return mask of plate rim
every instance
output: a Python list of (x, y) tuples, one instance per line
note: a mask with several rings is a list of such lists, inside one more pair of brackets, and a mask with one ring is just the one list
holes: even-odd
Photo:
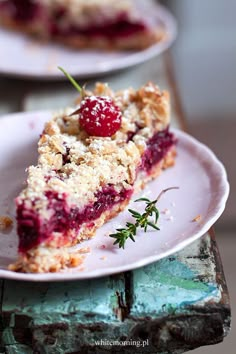
[[(167, 39), (165, 39), (143, 50), (139, 51), (131, 52), (131, 54), (127, 53), (127, 57), (123, 58), (117, 58), (115, 64), (116, 65), (112, 64), (112, 60), (106, 63), (106, 68), (105, 66), (95, 70), (96, 66), (92, 65), (92, 71), (91, 69), (84, 72), (78, 71), (72, 67), (70, 70), (71, 75), (78, 79), (82, 79), (94, 77), (97, 77), (111, 73), (113, 73), (138, 65), (147, 61), (159, 55), (163, 52), (170, 47), (175, 40), (177, 36), (177, 22), (174, 16), (170, 10), (166, 6), (159, 4), (155, 4), (151, 6), (155, 8), (160, 14), (160, 18), (164, 25), (167, 30), (168, 35)], [(4, 76), (8, 76), (18, 78), (23, 78), (29, 80), (38, 80), (47, 81), (51, 80), (56, 81), (65, 81), (66, 79), (64, 75), (58, 70), (58, 72), (42, 72), (44, 73), (39, 72), (33, 73), (28, 71), (24, 72), (20, 72), (17, 70), (9, 70), (2, 68), (0, 64), (0, 75)], [(6, 28), (2, 30), (7, 31)]]
[[(104, 268), (91, 271), (88, 274), (81, 272), (71, 274), (69, 270), (65, 273), (61, 272), (53, 273), (19, 273), (4, 269), (0, 269), (0, 278), (22, 281), (47, 282), (56, 281), (67, 281), (93, 279), (127, 271), (131, 271), (157, 261), (177, 252), (194, 242), (208, 232), (224, 211), (229, 194), (230, 188), (225, 167), (212, 150), (206, 145), (187, 133), (178, 129), (171, 127), (171, 131), (177, 136), (177, 139), (183, 139), (189, 144), (193, 145), (197, 151), (204, 151), (211, 160), (211, 164), (220, 171), (220, 192), (218, 192), (220, 199), (217, 204), (217, 208), (214, 206), (214, 214), (199, 230), (189, 237), (168, 250), (158, 255), (154, 255), (140, 259), (128, 265)], [(2, 122), (11, 119), (16, 119), (17, 116), (23, 116), (27, 119), (33, 115), (41, 115), (45, 116), (45, 121), (47, 116), (53, 112), (50, 111), (32, 111), (28, 112), (23, 112), (8, 114), (0, 117), (0, 127)]]

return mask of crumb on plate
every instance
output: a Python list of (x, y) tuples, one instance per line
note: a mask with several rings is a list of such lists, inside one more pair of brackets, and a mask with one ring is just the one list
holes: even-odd
[(2, 232), (6, 232), (11, 230), (9, 229), (11, 229), (13, 225), (13, 221), (10, 217), (6, 216), (0, 216), (0, 231)]
[(89, 247), (85, 247), (80, 249), (79, 248), (78, 253), (83, 254), (90, 253), (91, 252), (91, 248)]
[(170, 214), (170, 210), (166, 208), (167, 209), (165, 209), (160, 213), (167, 215), (168, 215)]
[(201, 215), (200, 214), (198, 215), (194, 218), (193, 217), (192, 222), (199, 222), (201, 219)]
[(81, 267), (77, 270), (82, 271), (86, 270), (85, 269), (85, 267)]

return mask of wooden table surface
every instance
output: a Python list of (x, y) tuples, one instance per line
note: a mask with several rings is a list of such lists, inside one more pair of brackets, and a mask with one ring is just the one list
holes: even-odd
[[(0, 279), (0, 334), (1, 338), (0, 353), (15, 354), (41, 354), (132, 353), (181, 353), (200, 346), (218, 343), (228, 334), (230, 326), (230, 312), (229, 299), (221, 262), (213, 230), (178, 253), (137, 270), (92, 280), (55, 283), (20, 282)], [(15, 111), (26, 110), (57, 109), (70, 104), (76, 96), (74, 89), (65, 81), (59, 82), (31, 81), (2, 77), (0, 81), (0, 115)], [(116, 89), (130, 86), (137, 87), (151, 79), (171, 92), (172, 100), (172, 125), (186, 130), (177, 89), (174, 78), (169, 54), (165, 54), (133, 68), (100, 78), (99, 80), (108, 82), (112, 88)], [(94, 81), (90, 79), (88, 85)]]

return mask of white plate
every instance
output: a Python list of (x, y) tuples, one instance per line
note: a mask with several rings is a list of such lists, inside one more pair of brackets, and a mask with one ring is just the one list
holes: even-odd
[[(229, 187), (225, 170), (223, 166), (209, 149), (185, 133), (173, 129), (178, 139), (177, 149), (178, 153), (175, 166), (164, 171), (161, 176), (151, 183), (142, 191), (141, 196), (146, 196), (151, 199), (156, 197), (163, 188), (178, 186), (179, 190), (172, 190), (163, 195), (158, 204), (158, 208), (161, 212), (159, 221), (160, 231), (151, 230), (147, 233), (139, 232), (136, 238), (136, 242), (128, 241), (124, 250), (112, 245), (114, 240), (108, 236), (117, 228), (123, 226), (130, 218), (127, 210), (103, 226), (92, 240), (87, 241), (76, 247), (91, 247), (91, 252), (87, 255), (82, 269), (70, 269), (60, 273), (42, 274), (28, 274), (16, 273), (6, 270), (6, 266), (15, 260), (17, 252), (17, 238), (15, 229), (9, 234), (0, 234), (0, 277), (23, 280), (44, 281), (80, 279), (96, 277), (133, 269), (153, 262), (182, 249), (207, 232), (224, 210), (229, 191)], [(26, 176), (25, 168), (36, 161), (36, 143), (45, 121), (51, 116), (49, 112), (28, 113), (14, 114), (0, 119), (0, 149), (1, 153), (0, 168), (0, 215), (10, 215), (14, 220), (14, 199), (21, 189)], [(129, 207), (141, 210), (143, 204), (131, 202)], [(201, 215), (201, 221), (192, 221), (197, 215)]]
[(157, 5), (154, 8), (146, 9), (147, 15), (152, 17), (157, 23), (161, 22), (166, 30), (167, 38), (145, 50), (128, 52), (124, 51), (119, 51), (109, 52), (89, 50), (74, 50), (52, 43), (47, 44), (37, 42), (22, 34), (1, 29), (0, 32), (0, 51), (1, 55), (0, 66), (0, 73), (14, 76), (39, 79), (65, 79), (57, 68), (58, 65), (62, 66), (74, 76), (80, 78), (90, 77), (103, 74), (130, 67), (143, 62), (161, 53), (171, 45), (176, 36), (176, 24), (175, 20), (168, 10), (161, 6)]

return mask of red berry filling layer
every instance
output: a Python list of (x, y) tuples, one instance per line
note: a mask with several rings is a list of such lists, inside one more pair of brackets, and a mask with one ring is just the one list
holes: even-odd
[(9, 16), (15, 20), (20, 22), (31, 21), (36, 17), (40, 8), (40, 5), (31, 0), (12, 0), (10, 1), (2, 1), (0, 4), (0, 10), (5, 10)]
[(131, 22), (126, 13), (122, 12), (113, 21), (104, 19), (103, 23), (101, 25), (93, 24), (86, 27), (79, 27), (71, 25), (65, 27), (64, 20), (67, 14), (67, 10), (63, 6), (54, 10), (54, 13), (49, 14), (43, 13), (46, 12), (40, 3), (32, 0), (7, 0), (0, 2), (0, 10), (6, 11), (7, 15), (14, 19), (15, 21), (24, 23), (29, 22), (40, 17), (44, 20), (44, 28), (48, 28), (48, 35), (53, 36), (67, 36), (67, 37), (79, 35), (83, 35), (87, 37), (103, 37), (112, 39), (117, 38), (129, 37), (136, 33), (141, 32), (146, 30), (146, 26), (142, 21)]
[(112, 39), (115, 38), (119, 38), (128, 37), (139, 32), (145, 31), (146, 27), (144, 23), (140, 22), (130, 22), (126, 15), (127, 14), (120, 14), (115, 21), (111, 22), (106, 22), (102, 25), (98, 25), (90, 26), (86, 28), (71, 27), (63, 33), (58, 26), (56, 30), (57, 34), (70, 36), (77, 35), (84, 35), (87, 37), (104, 37)]
[(165, 130), (158, 132), (150, 139), (149, 140), (147, 144), (147, 148), (143, 156), (142, 157), (142, 164), (141, 169), (147, 172), (148, 173), (151, 171), (152, 167), (162, 160), (172, 146), (176, 143), (176, 139), (173, 134), (174, 133), (169, 132), (169, 128), (166, 128)]
[(48, 191), (45, 194), (48, 200), (48, 209), (53, 213), (49, 220), (42, 219), (38, 213), (33, 209), (28, 208), (24, 202), (17, 206), (17, 214), (19, 242), (19, 252), (24, 253), (30, 249), (46, 241), (50, 241), (53, 237), (53, 233), (59, 232), (61, 236), (54, 240), (58, 247), (72, 241), (76, 236), (82, 224), (91, 222), (91, 228), (93, 225), (93, 221), (98, 218), (103, 212), (112, 208), (116, 204), (131, 198), (133, 190), (126, 190), (124, 189), (118, 194), (112, 185), (104, 187), (101, 191), (96, 194), (96, 201), (94, 204), (88, 205), (81, 211), (76, 207), (69, 207), (66, 200), (66, 195), (60, 195), (56, 192)]

